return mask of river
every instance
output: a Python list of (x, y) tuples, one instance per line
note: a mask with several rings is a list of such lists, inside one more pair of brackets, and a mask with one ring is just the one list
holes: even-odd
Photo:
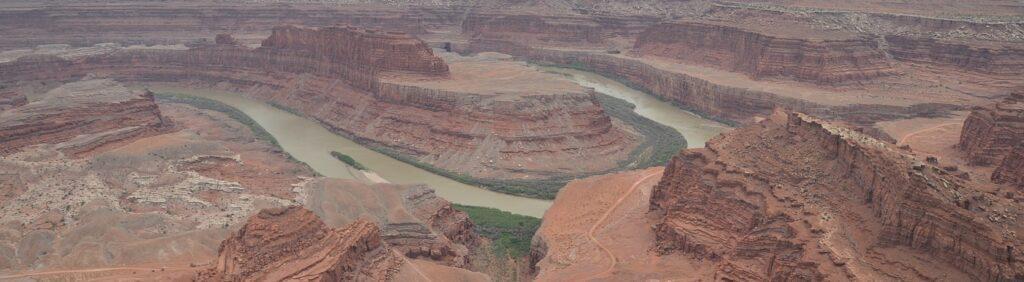
[[(154, 92), (170, 92), (213, 99), (236, 108), (249, 116), (277, 139), (282, 149), (324, 176), (370, 182), (378, 175), (389, 182), (401, 184), (427, 184), (435, 190), (438, 195), (454, 203), (495, 208), (510, 212), (539, 218), (551, 206), (551, 201), (514, 196), (495, 192), (455, 181), (413, 166), (372, 150), (331, 132), (317, 122), (271, 106), (266, 103), (237, 94), (219, 91), (183, 88), (151, 87)], [(570, 69), (548, 68), (543, 70), (566, 74), (569, 78), (586, 87), (593, 87), (597, 91), (632, 102), (637, 105), (636, 111), (641, 115), (679, 130), (691, 146), (703, 146), (705, 141), (728, 127), (679, 109), (615, 81), (595, 74)], [(374, 173), (365, 174), (346, 165), (329, 154), (333, 150), (351, 156)]]
[(654, 121), (675, 129), (680, 132), (687, 141), (687, 147), (692, 148), (703, 147), (707, 140), (731, 128), (724, 124), (704, 118), (691, 112), (683, 110), (669, 103), (638, 90), (629, 87), (615, 80), (590, 72), (567, 68), (549, 67), (536, 67), (543, 71), (562, 74), (571, 80), (583, 86), (594, 88), (597, 92), (625, 100), (636, 105), (635, 112)]

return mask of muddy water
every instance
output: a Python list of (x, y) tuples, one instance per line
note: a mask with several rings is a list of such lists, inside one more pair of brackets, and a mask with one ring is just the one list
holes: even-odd
[(537, 67), (541, 70), (561, 74), (583, 86), (594, 88), (597, 92), (625, 100), (636, 105), (635, 111), (640, 115), (648, 118), (654, 121), (676, 129), (685, 137), (690, 148), (703, 147), (706, 141), (722, 132), (731, 129), (727, 125), (701, 117), (691, 112), (683, 110), (670, 104), (638, 90), (629, 87), (617, 81), (594, 73), (572, 69), (552, 67)]
[[(299, 160), (308, 164), (315, 170), (324, 176), (374, 182), (378, 176), (389, 182), (403, 184), (413, 184), (424, 183), (435, 189), (438, 195), (454, 203), (495, 208), (528, 216), (541, 217), (546, 209), (550, 207), (551, 201), (512, 196), (491, 191), (458, 182), (415, 167), (374, 151), (329, 131), (318, 123), (238, 94), (206, 90), (152, 87), (154, 92), (172, 92), (208, 98), (233, 106), (251, 117), (277, 139), (283, 149)], [(730, 128), (723, 124), (703, 118), (608, 78), (593, 73), (571, 69), (547, 67), (538, 67), (545, 71), (563, 74), (571, 80), (584, 86), (593, 88), (599, 92), (628, 101), (636, 105), (636, 113), (678, 130), (687, 140), (689, 147), (703, 147), (706, 140)], [(329, 151), (336, 151), (349, 155), (375, 173), (367, 174), (352, 168), (332, 157)]]
[(271, 106), (263, 102), (236, 94), (205, 90), (150, 87), (155, 92), (170, 92), (191, 95), (213, 99), (234, 107), (248, 115), (278, 140), (282, 148), (295, 158), (306, 163), (315, 170), (325, 176), (348, 179), (354, 179), (372, 182), (372, 176), (367, 176), (332, 157), (329, 151), (336, 151), (349, 155), (372, 171), (389, 182), (403, 184), (427, 184), (435, 190), (438, 195), (454, 203), (495, 208), (513, 213), (537, 217), (542, 217), (545, 210), (551, 205), (551, 201), (512, 196), (464, 184), (415, 167), (369, 149), (331, 132), (316, 122)]

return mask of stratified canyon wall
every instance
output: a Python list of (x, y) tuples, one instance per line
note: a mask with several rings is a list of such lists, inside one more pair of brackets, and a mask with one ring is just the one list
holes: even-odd
[(344, 228), (330, 229), (313, 213), (303, 208), (292, 207), (265, 209), (250, 218), (242, 228), (221, 244), (215, 267), (200, 274), (197, 280), (208, 281), (227, 281), (260, 280), (272, 281), (289, 280), (329, 281), (384, 281), (393, 278), (404, 261), (384, 244), (378, 224), (363, 220), (355, 221)]
[(11, 89), (0, 89), (0, 111), (15, 107), (21, 106), (28, 103), (27, 97), (18, 91)]
[(720, 136), (708, 142), (706, 148), (685, 150), (671, 161), (651, 197), (651, 208), (659, 219), (655, 227), (658, 248), (663, 252), (684, 254), (715, 264), (715, 277), (736, 280), (927, 280), (938, 279), (1008, 281), (1024, 277), (1024, 264), (1018, 259), (1023, 242), (1017, 237), (1007, 235), (1024, 231), (1017, 219), (1021, 213), (1013, 201), (972, 188), (970, 183), (948, 174), (942, 169), (920, 162), (905, 152), (861, 133), (800, 114), (779, 111), (764, 121)]
[[(551, 91), (531, 94), (473, 93), (406, 85), (399, 79), (380, 79), (384, 75), (413, 72), (427, 79), (444, 80), (447, 67), (422, 42), (410, 43), (409, 37), (390, 34), (382, 37), (353, 33), (353, 29), (339, 28), (298, 31), (291, 27), (277, 28), (262, 48), (250, 49), (230, 44), (201, 45), (188, 50), (142, 50), (122, 49), (96, 55), (67, 59), (55, 56), (27, 56), (1, 65), (0, 74), (4, 81), (66, 80), (92, 74), (130, 82), (157, 83), (165, 82), (200, 87), (215, 87), (237, 92), (295, 110), (322, 122), (334, 131), (346, 134), (361, 142), (386, 148), (449, 171), (459, 171), (474, 177), (504, 179), (536, 179), (614, 169), (637, 142), (638, 137), (616, 126), (604, 112), (593, 93)], [(350, 39), (366, 45), (343, 51), (330, 46)], [(609, 161), (591, 163), (581, 166), (574, 156), (586, 156)], [(382, 64), (369, 69), (360, 66), (368, 62)], [(401, 56), (390, 54), (395, 50), (405, 50)], [(321, 35), (325, 32), (335, 32), (335, 35)]]
[(351, 27), (329, 27), (313, 30), (289, 26), (275, 27), (270, 37), (262, 41), (262, 49), (278, 50), (291, 56), (299, 55), (325, 59), (354, 68), (365, 68), (383, 71), (402, 71), (441, 76), (447, 75), (448, 67), (442, 59), (435, 56), (429, 47), (423, 41), (403, 33), (363, 30)]
[(991, 178), (993, 182), (1000, 183), (1005, 183), (1014, 185), (1019, 189), (1024, 189), (1024, 142), (1022, 142), (1007, 154), (999, 164), (993, 173)]
[(1010, 78), (1024, 76), (1024, 47), (1019, 44), (1001, 44), (997, 43), (985, 44), (969, 44), (944, 41), (931, 38), (918, 38), (892, 35), (884, 37), (888, 44), (888, 52), (897, 60), (936, 66), (950, 67), (960, 70)]
[(429, 260), (445, 265), (464, 268), (470, 267), (469, 255), (472, 250), (481, 244), (479, 236), (473, 231), (474, 225), (469, 219), (466, 213), (453, 209), (451, 203), (437, 196), (433, 190), (423, 185), (374, 184), (370, 185), (351, 180), (331, 179), (318, 179), (311, 181), (299, 190), (302, 205), (316, 214), (330, 227), (341, 227), (362, 219), (372, 219), (381, 227), (383, 240), (394, 250), (408, 257)]
[(17, 151), (24, 147), (39, 144), (59, 144), (60, 150), (70, 154), (85, 152), (110, 143), (126, 140), (158, 132), (165, 124), (151, 92), (139, 90), (130, 90), (111, 80), (89, 80), (63, 85), (44, 94), (39, 100), (28, 103), (23, 95), (13, 92), (6, 94), (7, 105), (15, 107), (0, 114), (0, 155), (6, 155)]
[(1015, 146), (1022, 144), (1024, 137), (1024, 94), (1011, 94), (1011, 96), (998, 103), (989, 105), (976, 107), (966, 119), (963, 128), (957, 148), (964, 153), (969, 163), (977, 165), (998, 165), (1008, 156)]
[(858, 81), (891, 75), (895, 73), (875, 39), (864, 37), (855, 37), (838, 39), (783, 38), (724, 25), (696, 22), (653, 25), (638, 36), (634, 48), (641, 54), (667, 57), (698, 63), (747, 74), (754, 78), (771, 77), (786, 77), (821, 84), (835, 84), (850, 81)]
[(465, 47), (470, 52), (500, 52), (516, 56), (534, 62), (583, 68), (596, 73), (623, 80), (632, 86), (672, 102), (682, 107), (722, 120), (740, 121), (769, 114), (774, 107), (784, 105), (791, 108), (808, 110), (820, 106), (804, 101), (783, 97), (766, 92), (715, 84), (705, 80), (683, 74), (663, 70), (636, 60), (608, 55), (594, 53), (533, 48), (509, 42), (488, 40), (477, 40)]
[(477, 40), (503, 40), (525, 44), (531, 44), (545, 46), (606, 47), (615, 45), (610, 41), (616, 37), (633, 38), (647, 26), (655, 22), (656, 18), (633, 16), (622, 16), (600, 15), (589, 16), (508, 14), (480, 13), (475, 13), (467, 17), (462, 23), (463, 34)]

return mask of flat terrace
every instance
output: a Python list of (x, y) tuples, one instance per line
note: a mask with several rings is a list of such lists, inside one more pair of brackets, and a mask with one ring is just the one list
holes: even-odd
[(556, 74), (541, 71), (523, 62), (512, 60), (510, 56), (496, 53), (483, 53), (471, 56), (462, 56), (458, 54), (435, 49), (435, 53), (449, 64), (450, 76), (446, 78), (429, 77), (410, 74), (386, 74), (382, 76), (382, 81), (432, 89), (488, 95), (536, 95), (574, 93), (586, 93), (585, 88)]

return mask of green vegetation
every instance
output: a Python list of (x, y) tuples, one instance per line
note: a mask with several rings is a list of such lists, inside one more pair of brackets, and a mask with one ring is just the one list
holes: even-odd
[(335, 151), (331, 151), (331, 155), (337, 159), (345, 163), (350, 166), (359, 170), (368, 170), (366, 167), (359, 163), (353, 158), (352, 157), (342, 153)]
[(677, 130), (639, 115), (634, 110), (636, 106), (628, 101), (607, 95), (598, 93), (597, 97), (607, 113), (611, 116), (628, 123), (644, 136), (644, 142), (632, 151), (630, 158), (620, 163), (621, 169), (638, 169), (656, 166), (664, 165), (675, 155), (687, 146), (686, 140)]
[(531, 241), (534, 234), (540, 226), (541, 220), (537, 218), (514, 214), (496, 209), (484, 207), (457, 205), (453, 208), (467, 213), (476, 226), (475, 231), (483, 236), (492, 240), (492, 251), (499, 257), (521, 258), (529, 254)]
[[(280, 145), (274, 136), (272, 135), (245, 113), (231, 106), (218, 101), (206, 98), (177, 93), (163, 92), (161, 93), (154, 93), (154, 97), (160, 101), (165, 102), (186, 104), (199, 109), (210, 110), (220, 112), (248, 127), (257, 139), (263, 140), (278, 148), (282, 152), (286, 155), (289, 160), (300, 163), (308, 167), (308, 165), (296, 159), (285, 151)], [(311, 168), (315, 175), (319, 176), (320, 174)]]
[(268, 142), (277, 147), (280, 147), (278, 141), (268, 132), (261, 126), (247, 115), (239, 110), (233, 107), (215, 100), (183, 94), (173, 93), (155, 93), (154, 96), (159, 100), (167, 102), (187, 104), (196, 108), (220, 112), (250, 128), (250, 129), (257, 138)]
[(613, 73), (604, 72), (593, 68), (586, 64), (578, 60), (573, 60), (568, 64), (549, 62), (545, 61), (543, 62), (530, 60), (529, 63), (539, 66), (565, 68), (572, 69), (594, 73), (618, 82), (630, 88), (636, 89), (661, 101), (671, 104), (676, 107), (693, 113), (702, 118), (715, 121), (730, 126), (735, 127), (740, 124), (735, 121), (710, 115), (702, 111), (679, 102), (679, 101), (668, 99), (660, 95), (656, 95), (653, 91), (641, 85)]

